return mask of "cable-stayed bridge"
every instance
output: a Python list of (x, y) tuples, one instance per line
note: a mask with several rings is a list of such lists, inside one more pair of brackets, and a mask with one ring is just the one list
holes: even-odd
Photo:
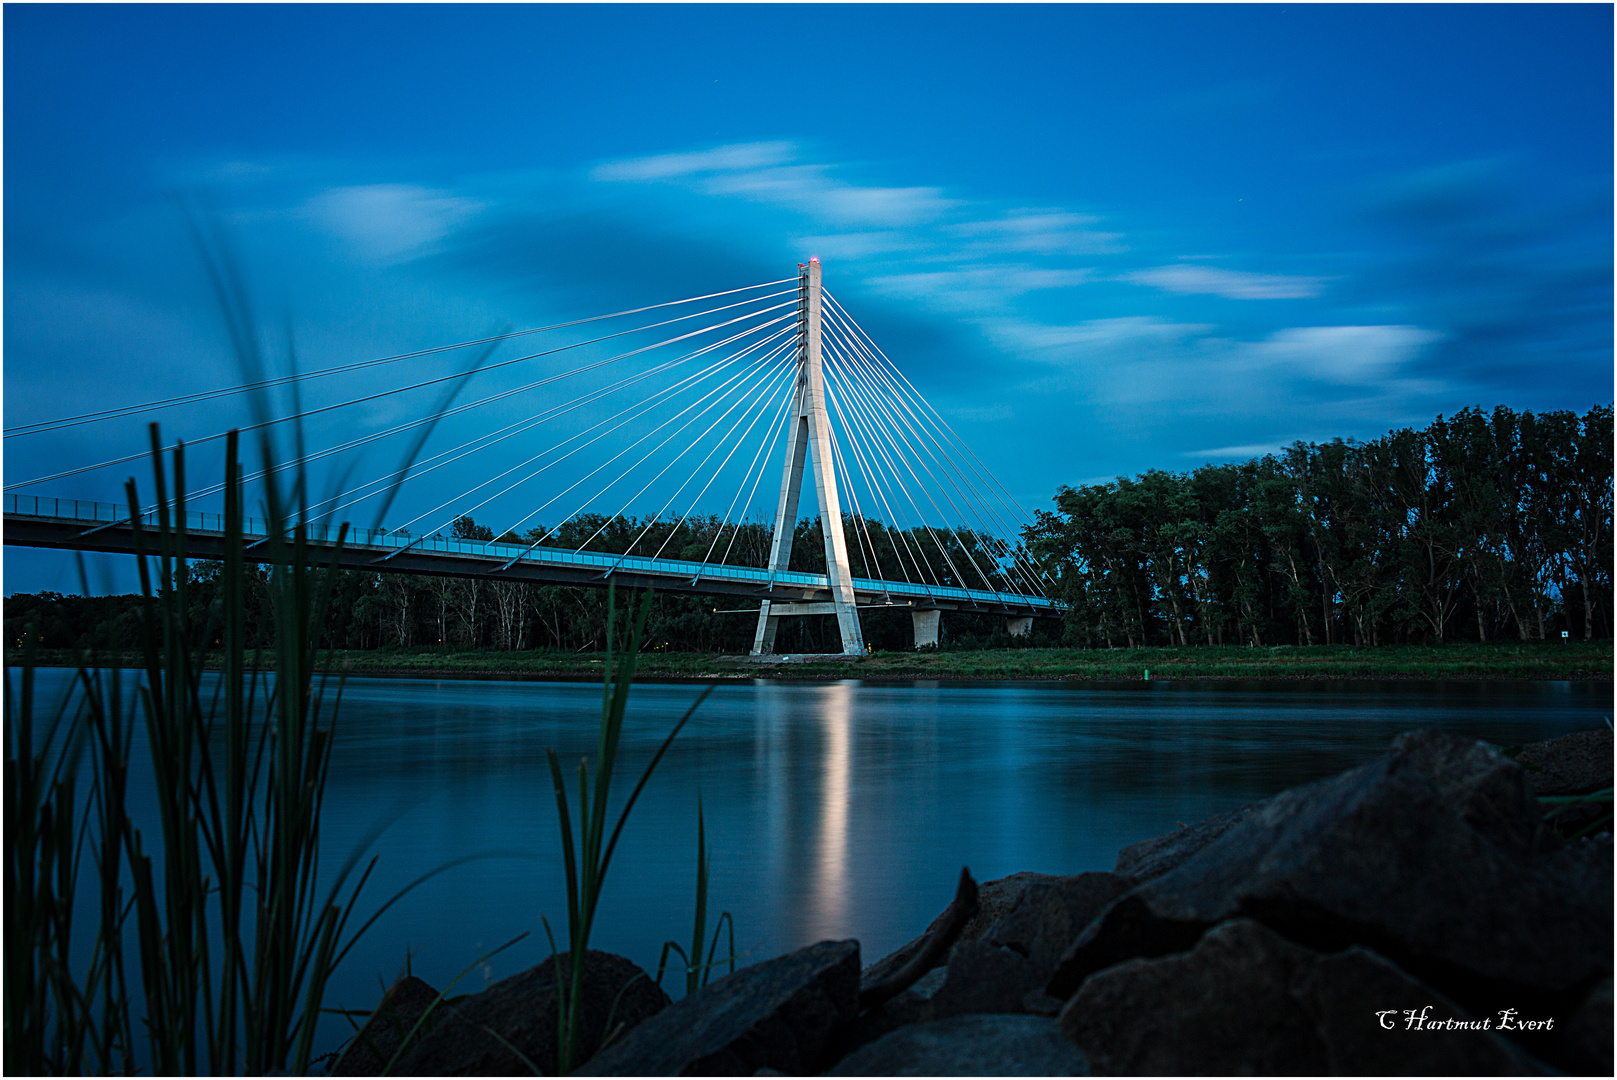
[[(8, 427), (4, 438), (72, 437), (171, 410), (221, 410), (233, 396), (252, 403), (252, 420), (236, 428), (264, 442), (264, 465), (245, 481), (283, 484), (321, 462), (346, 465), (323, 499), (300, 493), (311, 546), (331, 556), (342, 523), (372, 514), (372, 528), (348, 528), (337, 558), (346, 568), (602, 587), (609, 582), (758, 602), (754, 653), (771, 653), (781, 617), (835, 615), (845, 653), (864, 651), (859, 610), (900, 605), (912, 610), (917, 645), (937, 642), (942, 611), (967, 610), (1004, 616), (1012, 634), (1027, 632), (1035, 615), (1056, 614), (1042, 587), (1044, 576), (1017, 541), (1026, 513), (822, 283), (822, 266), (813, 259), (788, 279), (433, 348), (273, 377), (237, 332), (246, 380), (238, 385)], [(6, 484), (5, 544), (132, 553), (135, 537), (130, 505), (35, 494), (140, 461), (142, 451)], [(194, 557), (216, 557), (223, 549), (222, 515), (187, 510), (188, 547)], [(808, 478), (819, 519), (823, 558), (791, 559)], [(349, 482), (366, 448), (403, 445), (401, 462), (358, 483)], [(460, 369), (393, 380), (386, 376), (458, 355), (474, 357)], [(268, 524), (249, 517), (247, 558), (268, 559)], [(425, 509), (389, 528), (381, 525), (406, 488)], [(557, 345), (497, 360), (497, 350), (544, 333)], [(470, 437), (427, 455), (432, 435), (450, 431)], [(187, 491), (187, 506), (206, 506), (223, 484)], [(189, 455), (226, 437), (218, 431), (185, 444)], [(471, 529), (474, 513), (505, 525), (497, 533)], [(309, 400), (312, 391), (347, 386), (330, 401)], [(290, 453), (270, 450), (288, 431), (297, 433)], [(146, 528), (156, 527), (154, 506), (134, 509)], [(773, 503), (772, 528), (750, 521)], [(559, 403), (550, 388), (568, 385), (578, 393)], [(489, 392), (462, 402), (473, 381)], [(278, 413), (269, 403), (276, 393), (290, 400)], [(636, 506), (654, 508), (647, 517), (626, 517)]]

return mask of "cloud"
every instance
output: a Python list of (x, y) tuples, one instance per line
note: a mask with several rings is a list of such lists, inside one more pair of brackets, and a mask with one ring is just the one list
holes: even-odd
[(967, 222), (953, 227), (952, 232), (969, 240), (968, 249), (978, 253), (1024, 252), (1042, 254), (1106, 254), (1126, 251), (1121, 233), (1095, 231), (1083, 227), (1101, 220), (1094, 216), (1055, 211), (1037, 211), (1017, 210), (997, 218)]
[(1180, 342), (1207, 334), (1215, 328), (1207, 324), (1176, 323), (1150, 316), (1127, 316), (1093, 320), (1071, 325), (1047, 325), (1005, 320), (986, 325), (985, 329), (1004, 346), (1034, 353), (1034, 358), (1059, 362), (1127, 344)]
[(794, 209), (823, 220), (842, 224), (888, 226), (914, 224), (935, 219), (957, 204), (943, 197), (940, 189), (929, 187), (900, 188), (852, 185), (830, 178), (827, 165), (793, 165), (715, 174), (701, 185), (708, 194), (741, 196), (750, 200)]
[(1244, 460), (1263, 456), (1277, 452), (1281, 448), (1279, 443), (1261, 443), (1254, 444), (1195, 450), (1180, 451), (1181, 457), (1215, 460)]
[(1281, 369), (1297, 375), (1345, 385), (1371, 385), (1388, 381), (1404, 365), (1415, 359), (1423, 347), (1443, 337), (1436, 332), (1409, 325), (1373, 325), (1369, 326), (1330, 326), (1291, 328), (1275, 332), (1266, 339), (1243, 347), (1246, 358), (1256, 366)]
[(1270, 275), (1220, 269), (1207, 266), (1181, 264), (1138, 271), (1123, 275), (1124, 280), (1182, 294), (1210, 294), (1232, 299), (1285, 299), (1308, 298), (1320, 295), (1325, 282), (1323, 278)]
[(959, 269), (884, 276), (872, 279), (869, 284), (879, 292), (927, 301), (932, 306), (975, 312), (994, 309), (1015, 297), (1034, 291), (1076, 287), (1091, 279), (1092, 271), (1088, 269), (1048, 269), (1026, 266), (980, 266)]
[(702, 151), (628, 159), (603, 164), (590, 171), (591, 179), (603, 182), (682, 182), (705, 195), (739, 197), (755, 202), (791, 209), (827, 223), (863, 227), (887, 227), (913, 225), (937, 219), (959, 204), (934, 187), (893, 187), (855, 184), (836, 178), (831, 165), (798, 163), (795, 144), (778, 141), (728, 145)]
[(477, 200), (408, 184), (375, 184), (328, 189), (309, 200), (305, 211), (328, 231), (353, 247), (362, 257), (384, 261), (410, 255), (446, 236), (454, 228), (471, 218), (482, 208)]
[(708, 150), (627, 159), (601, 164), (590, 171), (591, 179), (603, 181), (643, 181), (665, 180), (707, 173), (747, 171), (783, 164), (792, 161), (797, 153), (793, 143), (782, 141), (725, 145)]

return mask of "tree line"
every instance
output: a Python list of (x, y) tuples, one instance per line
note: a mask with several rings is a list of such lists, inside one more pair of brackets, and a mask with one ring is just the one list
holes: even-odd
[(1066, 604), (1064, 641), (1087, 646), (1227, 644), (1274, 645), (1437, 643), (1454, 640), (1542, 640), (1549, 636), (1610, 637), (1612, 632), (1613, 415), (1611, 406), (1536, 414), (1500, 406), (1489, 413), (1472, 407), (1420, 429), (1402, 428), (1367, 442), (1294, 443), (1280, 453), (1178, 473), (1154, 471), (1108, 483), (1058, 490), (1055, 512), (1040, 511), (1023, 538), (1054, 579), (1052, 597)]

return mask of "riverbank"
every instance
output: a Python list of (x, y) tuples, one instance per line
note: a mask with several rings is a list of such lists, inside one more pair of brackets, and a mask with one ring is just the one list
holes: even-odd
[[(722, 680), (779, 677), (798, 679), (921, 679), (1129, 681), (1153, 680), (1613, 680), (1613, 642), (1597, 640), (1380, 647), (1316, 646), (1083, 649), (1016, 648), (925, 652), (886, 652), (860, 657), (746, 657), (654, 651), (642, 655), (638, 673), (641, 678)], [(483, 679), (600, 679), (602, 659), (597, 653), (518, 652), (386, 649), (382, 650), (339, 650), (329, 654), (332, 668), (370, 676)], [(70, 650), (41, 650), (36, 661), (42, 666), (74, 666), (79, 660)], [(103, 657), (116, 666), (138, 666), (141, 658), (132, 654)], [(7, 664), (17, 664), (20, 654), (8, 648)]]

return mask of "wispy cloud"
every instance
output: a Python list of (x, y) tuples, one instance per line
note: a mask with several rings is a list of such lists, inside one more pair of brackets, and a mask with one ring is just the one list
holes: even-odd
[(1423, 347), (1441, 339), (1442, 334), (1409, 325), (1372, 325), (1368, 326), (1329, 326), (1290, 328), (1278, 331), (1264, 340), (1244, 346), (1245, 357), (1254, 365), (1282, 369), (1291, 374), (1346, 385), (1372, 385), (1386, 382), (1417, 356)]
[(838, 225), (890, 227), (934, 221), (958, 204), (934, 187), (893, 187), (855, 184), (836, 177), (830, 164), (798, 163), (796, 147), (788, 142), (762, 142), (724, 146), (704, 151), (623, 160), (599, 165), (589, 173), (593, 180), (608, 182), (687, 182), (705, 194), (736, 197), (795, 210), (815, 219)]
[(1025, 252), (1050, 255), (1069, 254), (1108, 254), (1126, 251), (1122, 233), (1097, 231), (1086, 227), (1101, 220), (1095, 216), (1056, 211), (1013, 210), (999, 217), (962, 223), (953, 227), (952, 232), (968, 241), (967, 250), (985, 253)]
[(1009, 320), (997, 321), (984, 326), (990, 336), (1004, 346), (1041, 360), (1064, 363), (1076, 359), (1089, 359), (1092, 354), (1126, 344), (1179, 342), (1200, 337), (1212, 331), (1214, 327), (1208, 324), (1177, 323), (1151, 316), (1127, 316), (1092, 320), (1072, 325), (1048, 325)]
[(604, 163), (595, 167), (590, 174), (593, 179), (604, 181), (646, 181), (665, 180), (701, 174), (757, 170), (787, 163), (795, 159), (796, 147), (791, 142), (776, 141), (727, 145), (701, 151), (639, 157)]
[(1181, 457), (1211, 460), (1244, 460), (1273, 453), (1280, 449), (1280, 443), (1259, 443), (1253, 444), (1194, 450), (1180, 451)]
[(1193, 264), (1178, 264), (1137, 271), (1123, 275), (1124, 280), (1182, 294), (1208, 294), (1233, 299), (1284, 299), (1309, 298), (1321, 295), (1325, 282), (1324, 278), (1271, 275), (1229, 270)]
[(305, 211), (327, 231), (347, 243), (362, 257), (387, 261), (412, 254), (437, 241), (478, 212), (482, 205), (477, 200), (408, 184), (377, 184), (331, 188), (309, 199)]
[(1093, 273), (1088, 269), (1044, 269), (1026, 265), (968, 267), (963, 269), (882, 276), (873, 279), (868, 283), (879, 292), (924, 301), (930, 306), (980, 314), (994, 310), (1013, 298), (1035, 291), (1076, 287), (1091, 279)]

